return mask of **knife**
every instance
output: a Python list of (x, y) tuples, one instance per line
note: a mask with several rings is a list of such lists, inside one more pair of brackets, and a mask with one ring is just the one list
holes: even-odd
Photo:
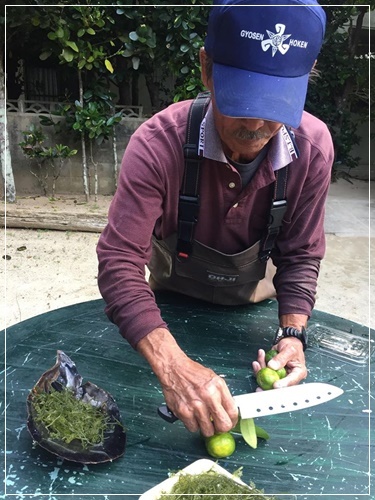
[[(341, 395), (344, 391), (340, 388), (326, 383), (313, 382), (272, 390), (256, 392), (234, 396), (234, 399), (239, 409), (239, 415), (244, 419), (284, 413), (304, 409), (327, 402)], [(178, 419), (166, 405), (163, 405), (158, 408), (158, 414), (165, 420), (172, 423)]]

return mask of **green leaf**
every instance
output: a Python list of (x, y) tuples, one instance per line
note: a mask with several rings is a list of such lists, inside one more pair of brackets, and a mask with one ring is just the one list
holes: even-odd
[(105, 66), (110, 73), (112, 74), (114, 71), (114, 69), (111, 63), (108, 59), (105, 59)]
[(47, 36), (50, 40), (54, 40), (58, 37), (57, 36), (54, 32), (49, 32), (47, 35)]
[(77, 35), (78, 37), (82, 37), (85, 33), (86, 32), (85, 29), (82, 28), (78, 30)]
[(257, 448), (257, 438), (254, 420), (253, 418), (243, 419), (241, 417), (240, 424), (241, 434), (248, 445), (253, 448)]
[(96, 33), (94, 29), (90, 28), (86, 29), (86, 32), (91, 35), (95, 35)]
[(140, 61), (139, 57), (134, 57), (136, 56), (132, 57), (132, 65), (134, 70), (138, 70)]
[(69, 49), (64, 48), (61, 55), (67, 62), (71, 62), (74, 58), (74, 56), (73, 52)]
[(59, 38), (63, 38), (64, 36), (64, 32), (63, 28), (59, 27), (56, 32), (56, 36)]
[(68, 46), (76, 52), (79, 52), (79, 50), (75, 42), (67, 41), (66, 44)]
[(39, 57), (40, 59), (41, 60), (45, 60), (49, 58), (47, 57), (50, 57), (52, 53), (52, 51), (44, 51), (46, 52), (42, 52)]
[(255, 424), (255, 428), (257, 437), (267, 440), (270, 438), (269, 434), (262, 428), (256, 425)]
[(129, 38), (133, 41), (137, 41), (139, 37), (138, 38), (138, 34), (134, 31), (133, 31), (129, 33)]

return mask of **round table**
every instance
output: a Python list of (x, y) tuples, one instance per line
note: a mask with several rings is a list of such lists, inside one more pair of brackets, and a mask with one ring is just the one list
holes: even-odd
[[(128, 345), (104, 314), (104, 301), (93, 300), (45, 313), (8, 328), (6, 332), (5, 355), (6, 409), (2, 414), (6, 430), (2, 435), (5, 464), (5, 493), (24, 499), (28, 495), (48, 495), (52, 499), (74, 494), (74, 499), (89, 498), (135, 498), (168, 477), (168, 473), (181, 469), (201, 458), (208, 458), (201, 436), (187, 431), (181, 422), (167, 423), (157, 415), (157, 407), (164, 402), (158, 380), (144, 359)], [(306, 352), (309, 374), (306, 382), (319, 381), (337, 385), (344, 390), (343, 395), (327, 403), (303, 410), (255, 419), (270, 435), (269, 441), (260, 440), (257, 450), (250, 448), (240, 436), (236, 436), (237, 448), (232, 456), (217, 462), (231, 472), (243, 466), (242, 479), (248, 483), (252, 481), (267, 494), (280, 495), (284, 498), (312, 499), (321, 495), (326, 499), (349, 498), (354, 500), (370, 492), (370, 380), (374, 379), (370, 361), (355, 363), (337, 357), (318, 347), (310, 347)], [(75, 362), (84, 382), (89, 380), (108, 391), (118, 403), (127, 432), (126, 454), (114, 461), (98, 465), (85, 465), (61, 460), (33, 443), (26, 426), (26, 397), (43, 372), (55, 364), (57, 350), (62, 350)], [(271, 299), (255, 305), (235, 307), (218, 306), (161, 291), (156, 297), (163, 316), (181, 346), (189, 356), (223, 375), (233, 394), (252, 392), (257, 387), (250, 366), (259, 348), (268, 349), (277, 326), (277, 303)], [(373, 334), (367, 327), (315, 310), (309, 324), (319, 323), (361, 336)]]

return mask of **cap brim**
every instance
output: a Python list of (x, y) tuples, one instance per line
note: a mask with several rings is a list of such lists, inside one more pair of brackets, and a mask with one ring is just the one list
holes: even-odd
[(277, 122), (297, 128), (300, 124), (305, 103), (308, 83), (309, 74), (292, 78), (286, 78), (252, 72), (232, 67), (214, 63), (213, 68), (213, 76), (215, 99), (219, 112), (227, 116), (242, 118), (259, 118)]

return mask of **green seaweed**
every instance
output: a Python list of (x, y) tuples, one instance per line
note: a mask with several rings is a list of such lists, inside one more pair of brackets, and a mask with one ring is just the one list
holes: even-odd
[[(212, 469), (208, 471), (197, 474), (192, 474), (184, 473), (180, 474), (178, 480), (169, 493), (162, 492), (161, 496), (156, 500), (178, 500), (183, 498), (188, 495), (189, 500), (218, 500), (218, 495), (231, 495), (230, 500), (275, 500), (274, 497), (265, 497), (261, 491), (255, 488), (255, 485), (251, 484), (250, 486), (240, 484), (236, 482), (231, 478), (219, 473)], [(241, 468), (232, 474), (236, 477), (241, 477)]]
[(104, 440), (104, 432), (109, 429), (110, 419), (108, 415), (104, 413), (102, 409), (94, 407), (90, 404), (77, 399), (75, 397), (72, 390), (67, 389), (60, 391), (53, 390), (49, 393), (43, 392), (35, 392), (33, 396), (32, 403), (36, 414), (35, 421), (45, 426), (49, 433), (50, 438), (62, 441), (69, 444), (74, 440), (80, 441), (84, 449), (94, 445), (101, 444)]

